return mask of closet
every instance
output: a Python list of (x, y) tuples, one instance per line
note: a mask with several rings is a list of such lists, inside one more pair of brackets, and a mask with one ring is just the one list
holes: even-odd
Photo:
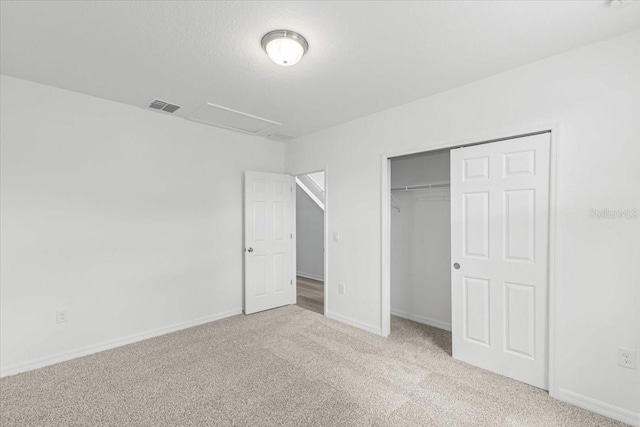
[(451, 223), (450, 200), (450, 150), (444, 150), (419, 154), (391, 159), (391, 296), (391, 315), (397, 316), (446, 330), (451, 330)]

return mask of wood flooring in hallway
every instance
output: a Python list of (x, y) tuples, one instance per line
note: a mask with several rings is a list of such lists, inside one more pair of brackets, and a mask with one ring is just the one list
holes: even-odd
[(297, 276), (297, 305), (305, 309), (324, 315), (324, 282), (299, 276)]

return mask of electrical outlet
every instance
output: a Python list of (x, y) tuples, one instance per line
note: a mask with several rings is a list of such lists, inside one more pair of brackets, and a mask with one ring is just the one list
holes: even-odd
[(343, 283), (339, 283), (339, 293), (341, 294), (345, 294), (345, 285)]
[(56, 319), (57, 323), (63, 323), (68, 321), (67, 311), (65, 310), (60, 310), (56, 311)]
[(636, 351), (634, 350), (623, 348), (618, 348), (618, 364), (623, 367), (634, 369), (636, 368)]

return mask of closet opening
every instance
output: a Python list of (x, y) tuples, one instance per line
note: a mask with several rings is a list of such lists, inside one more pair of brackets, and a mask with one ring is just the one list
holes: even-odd
[(450, 165), (450, 149), (445, 149), (391, 158), (390, 163), (390, 280), (391, 335), (397, 329), (401, 329), (406, 320), (420, 323), (438, 329), (429, 332), (437, 336), (437, 343), (444, 350), (451, 353), (451, 244)]
[(382, 155), (382, 314), (381, 319), (382, 335), (412, 336), (420, 340), (428, 353), (444, 352), (463, 362), (547, 390), (552, 389), (551, 376), (554, 322), (555, 187), (557, 139), (552, 128), (472, 143), (451, 143), (431, 151)]
[(326, 196), (325, 171), (320, 171), (296, 176), (296, 191), (295, 195), (296, 215), (296, 304), (305, 309), (324, 315), (325, 311), (325, 226)]

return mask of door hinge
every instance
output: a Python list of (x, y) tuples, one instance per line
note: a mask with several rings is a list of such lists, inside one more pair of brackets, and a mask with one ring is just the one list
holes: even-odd
[(293, 283), (291, 279), (290, 282), (291, 286)]
[(290, 233), (290, 239), (292, 239), (292, 233)]

